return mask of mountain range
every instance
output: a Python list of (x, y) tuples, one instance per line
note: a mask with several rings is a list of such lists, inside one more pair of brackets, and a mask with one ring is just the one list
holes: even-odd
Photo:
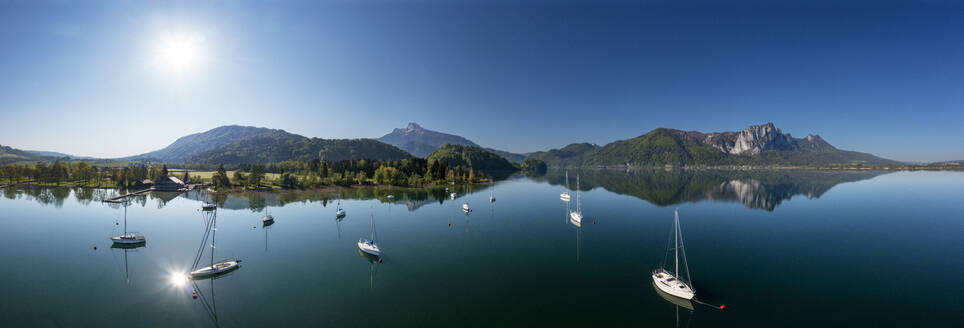
[[(436, 150), (447, 144), (475, 147), (483, 148), (483, 147), (470, 140), (460, 136), (425, 129), (416, 123), (408, 123), (407, 128), (396, 128), (391, 132), (377, 139), (382, 142), (390, 144), (408, 152), (417, 157), (426, 157)], [(489, 148), (485, 149), (489, 151), (495, 153), (512, 162), (521, 163), (527, 156)]]
[(707, 133), (660, 128), (631, 139), (615, 141), (601, 147), (586, 143), (572, 144), (560, 149), (531, 153), (530, 158), (542, 160), (550, 166), (560, 167), (573, 166), (656, 166), (671, 165), (678, 166), (701, 165), (807, 165), (852, 164), (881, 165), (900, 164), (895, 161), (878, 157), (870, 154), (837, 149), (817, 135), (809, 135), (804, 138), (795, 138), (788, 134), (784, 134), (771, 123), (752, 125), (739, 132), (727, 132)]
[(331, 139), (309, 138), (277, 129), (231, 125), (219, 127), (205, 132), (188, 135), (180, 138), (170, 145), (160, 150), (125, 158), (129, 160), (149, 160), (176, 163), (223, 164), (245, 164), (278, 162), (288, 160), (308, 160), (317, 158), (333, 161), (352, 159), (374, 158), (384, 160), (397, 160), (410, 157), (408, 153), (396, 147), (371, 139)]
[[(170, 163), (223, 164), (231, 165), (317, 159), (337, 160), (370, 158), (382, 160), (397, 160), (413, 156), (426, 157), (448, 145), (464, 146), (468, 148), (449, 149), (446, 153), (470, 151), (476, 158), (490, 160), (488, 153), (518, 164), (528, 158), (540, 160), (552, 167), (585, 166), (654, 166), (793, 165), (863, 164), (868, 165), (888, 165), (900, 163), (869, 154), (838, 149), (818, 135), (796, 138), (782, 132), (771, 123), (749, 126), (741, 131), (708, 133), (659, 128), (634, 138), (615, 141), (602, 146), (589, 143), (573, 143), (562, 148), (525, 154), (519, 154), (483, 147), (461, 136), (429, 130), (410, 122), (407, 127), (397, 129), (377, 139), (332, 139), (310, 138), (277, 129), (232, 125), (219, 127), (179, 138), (165, 148), (143, 154), (122, 158), (118, 160), (145, 160)], [(50, 161), (63, 157), (61, 153), (24, 151), (0, 145), (0, 164), (27, 161)]]

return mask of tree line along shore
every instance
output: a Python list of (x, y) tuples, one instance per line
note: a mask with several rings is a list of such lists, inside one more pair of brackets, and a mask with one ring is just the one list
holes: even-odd
[(266, 190), (279, 189), (317, 189), (336, 186), (390, 185), (404, 187), (422, 187), (442, 184), (461, 183), (480, 183), (492, 181), (494, 176), (512, 172), (497, 172), (461, 165), (450, 165), (444, 161), (409, 158), (395, 161), (386, 161), (369, 159), (330, 161), (316, 159), (308, 161), (289, 161), (267, 164), (238, 165), (228, 170), (223, 164), (213, 171), (199, 171), (176, 168), (180, 165), (172, 164), (171, 169), (165, 164), (129, 164), (125, 166), (96, 166), (83, 161), (56, 161), (51, 164), (40, 162), (33, 164), (7, 164), (0, 168), (0, 185), (69, 186), (108, 188), (134, 188), (168, 177), (175, 177), (186, 183), (209, 184), (218, 190), (229, 189)]

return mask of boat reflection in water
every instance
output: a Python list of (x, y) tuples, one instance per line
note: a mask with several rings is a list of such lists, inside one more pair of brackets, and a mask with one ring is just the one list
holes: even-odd
[(193, 291), (192, 292), (195, 299), (199, 300), (203, 308), (216, 327), (220, 327), (219, 317), (218, 317), (215, 298), (215, 286), (214, 282), (218, 279), (216, 277), (213, 279), (208, 279), (210, 286), (210, 294), (205, 294), (200, 287), (198, 281), (194, 280), (192, 282)]
[(364, 252), (360, 249), (358, 249), (358, 253), (369, 263), (370, 283), (370, 289), (374, 289), (373, 279), (377, 272), (377, 267), (380, 260), (379, 256), (374, 255)]
[(130, 244), (126, 244), (114, 243), (111, 247), (111, 249), (119, 249), (123, 251), (124, 255), (125, 279), (125, 283), (130, 284), (129, 272), (128, 257), (128, 252), (136, 252), (136, 249), (142, 247), (146, 247), (146, 242), (140, 242), (142, 243)]
[(686, 321), (686, 327), (689, 327), (692, 320), (695, 308), (693, 302), (689, 300), (677, 297), (664, 292), (658, 288), (655, 282), (653, 282), (652, 285), (654, 289), (660, 297), (669, 302), (674, 304), (675, 312), (675, 327), (680, 327), (680, 308), (682, 308), (689, 311), (690, 315), (689, 320)]
[(677, 306), (682, 307), (688, 310), (694, 311), (694, 303), (690, 300), (674, 296), (662, 291), (657, 287), (655, 282), (652, 282), (652, 285), (656, 291), (659, 296), (665, 300), (676, 305)]

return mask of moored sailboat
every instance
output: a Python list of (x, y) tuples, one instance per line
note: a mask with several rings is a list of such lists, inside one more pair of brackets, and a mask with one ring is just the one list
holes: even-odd
[(374, 222), (374, 217), (372, 212), (371, 215), (371, 235), (370, 239), (360, 238), (358, 242), (358, 248), (362, 251), (369, 254), (377, 256), (381, 255), (380, 254), (380, 249), (376, 241), (376, 232)]
[(568, 171), (566, 171), (566, 190), (562, 193), (560, 195), (560, 199), (566, 202), (569, 202), (571, 199), (571, 197), (568, 191), (569, 186), (568, 183)]
[[(241, 260), (233, 259), (225, 259), (215, 263), (214, 260), (216, 230), (216, 212), (212, 212), (209, 220), (207, 229), (193, 266), (195, 269), (188, 274), (191, 279), (201, 279), (208, 278), (224, 274), (239, 268)], [(210, 247), (211, 256), (210, 257), (210, 265), (205, 267), (197, 268), (199, 264), (207, 239), (209, 234), (211, 242)]]
[[(657, 288), (670, 295), (689, 300), (695, 296), (695, 291), (692, 286), (685, 254), (678, 216), (678, 209), (674, 213), (672, 248), (668, 244), (666, 256), (664, 258), (664, 265), (653, 271), (652, 276), (653, 281)], [(674, 262), (672, 271), (665, 269), (665, 262), (671, 249), (674, 254)], [(680, 257), (682, 259), (685, 277), (679, 273), (680, 266)]]
[(570, 213), (570, 219), (573, 223), (577, 225), (581, 225), (581, 223), (583, 216), (581, 209), (581, 194), (579, 188), (579, 177), (577, 174), (577, 200), (576, 209)]
[(146, 238), (144, 235), (134, 232), (127, 232), (127, 210), (128, 202), (125, 198), (124, 209), (124, 233), (119, 236), (114, 236), (110, 238), (114, 244), (141, 244), (146, 243)]
[(337, 204), (337, 208), (335, 214), (336, 214), (336, 218), (340, 218), (345, 216), (346, 215), (346, 211), (340, 206), (340, 200)]

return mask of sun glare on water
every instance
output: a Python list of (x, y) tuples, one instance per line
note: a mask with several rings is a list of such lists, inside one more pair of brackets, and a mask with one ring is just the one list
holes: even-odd
[(201, 44), (203, 39), (197, 36), (185, 35), (168, 35), (157, 41), (155, 51), (155, 64), (161, 71), (169, 73), (188, 73), (196, 69), (201, 60)]
[(170, 284), (177, 287), (181, 287), (186, 285), (188, 281), (188, 276), (182, 273), (172, 273), (170, 276), (169, 280)]

